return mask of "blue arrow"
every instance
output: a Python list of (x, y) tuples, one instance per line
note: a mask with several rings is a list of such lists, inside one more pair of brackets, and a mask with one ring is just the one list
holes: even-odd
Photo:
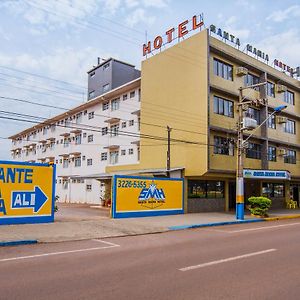
[(36, 186), (34, 190), (35, 191), (18, 191), (12, 192), (12, 209), (25, 208), (34, 208), (35, 213), (39, 211), (40, 209), (48, 199), (48, 198), (40, 188)]

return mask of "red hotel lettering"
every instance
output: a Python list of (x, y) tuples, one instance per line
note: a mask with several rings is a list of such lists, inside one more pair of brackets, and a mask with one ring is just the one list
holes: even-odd
[(198, 28), (199, 28), (204, 24), (202, 20), (198, 23), (197, 22), (197, 16), (193, 16), (193, 20), (192, 18), (193, 22), (193, 30), (197, 29)]
[[(175, 28), (171, 28), (165, 32), (166, 36), (167, 40), (166, 38), (165, 45), (166, 43), (170, 43), (176, 38), (181, 38), (187, 34), (192, 30), (196, 30), (198, 28), (202, 28), (200, 27), (204, 24), (202, 15), (200, 15), (199, 20), (198, 22), (197, 17), (195, 14), (192, 19), (192, 23), (189, 30), (187, 27), (188, 23), (189, 25), (189, 20), (186, 20), (178, 25), (178, 32), (177, 36), (174, 36)], [(153, 42), (149, 41), (147, 43), (143, 44), (143, 56), (144, 56), (151, 53), (152, 51), (152, 47), (156, 50), (160, 49), (164, 43), (164, 40), (162, 36), (156, 36)]]
[(188, 20), (185, 21), (179, 24), (178, 29), (178, 37), (180, 38), (187, 34), (188, 32), (188, 31), (186, 27), (187, 23), (188, 25)]
[(161, 36), (157, 36), (154, 40), (154, 41), (153, 45), (154, 43), (154, 48), (156, 49), (160, 49), (162, 45), (163, 41)]
[(173, 33), (175, 30), (175, 28), (172, 28), (167, 31), (166, 30), (167, 40), (168, 43), (172, 42), (173, 38)]

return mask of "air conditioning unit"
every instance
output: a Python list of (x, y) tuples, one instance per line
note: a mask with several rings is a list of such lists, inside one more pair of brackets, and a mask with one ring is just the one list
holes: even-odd
[(285, 117), (279, 116), (278, 115), (276, 119), (279, 124), (282, 124), (287, 122), (287, 118)]
[(236, 70), (236, 75), (240, 76), (244, 76), (248, 74), (248, 69), (244, 67), (238, 67)]
[(279, 84), (277, 84), (277, 91), (278, 93), (282, 93), (287, 91), (287, 87), (283, 85)]
[(280, 148), (278, 152), (279, 155), (282, 156), (286, 155), (286, 149)]
[(248, 117), (244, 117), (243, 120), (243, 129), (246, 130), (252, 130), (256, 128), (257, 126), (257, 121), (255, 119)]

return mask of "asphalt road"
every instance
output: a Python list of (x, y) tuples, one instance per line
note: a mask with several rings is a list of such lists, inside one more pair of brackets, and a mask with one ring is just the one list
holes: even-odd
[(94, 240), (53, 244), (45, 244), (0, 248), (0, 299), (6, 300), (13, 299), (109, 299), (185, 299), (300, 299), (300, 220), (280, 221), (197, 229), (140, 236)]

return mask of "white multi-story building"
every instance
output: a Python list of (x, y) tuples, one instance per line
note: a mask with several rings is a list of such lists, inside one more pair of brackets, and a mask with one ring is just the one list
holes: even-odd
[(17, 161), (38, 162), (51, 162), (56, 164), (57, 168), (56, 194), (61, 202), (86, 203), (92, 203), (99, 204), (105, 188), (96, 178), (95, 174), (105, 174), (105, 167), (109, 165), (135, 164), (139, 162), (140, 92), (140, 78), (136, 79), (99, 96), (94, 99), (47, 120), (12, 136), (12, 158)]

